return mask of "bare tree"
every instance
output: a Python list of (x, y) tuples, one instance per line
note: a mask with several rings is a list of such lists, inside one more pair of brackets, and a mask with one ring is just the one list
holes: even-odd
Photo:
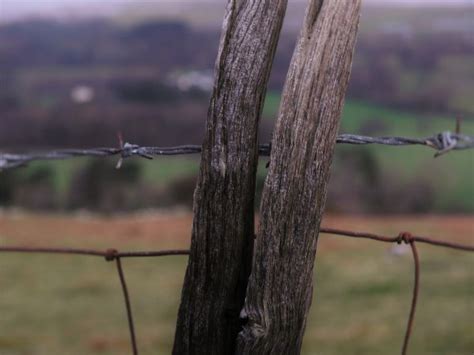
[(254, 201), (256, 170), (258, 156), (257, 131), (268, 79), (287, 3), (287, 0), (230, 0), (227, 7), (216, 66), (214, 88), (207, 119), (207, 126), (198, 181), (194, 196), (194, 214), (191, 251), (185, 278), (175, 337), (174, 354), (233, 354), (235, 347), (237, 335), (241, 328), (239, 314), (244, 301), (251, 261), (254, 233)]
[(298, 354), (301, 348), (306, 319), (312, 298), (312, 277), (321, 218), (323, 213), (332, 157), (352, 61), (352, 56), (359, 20), (360, 0), (311, 0), (287, 77), (273, 140), (269, 172), (264, 187), (261, 206), (261, 222), (255, 243), (254, 256), (245, 305), (242, 316), (247, 319), (247, 324), (239, 335), (237, 354)]

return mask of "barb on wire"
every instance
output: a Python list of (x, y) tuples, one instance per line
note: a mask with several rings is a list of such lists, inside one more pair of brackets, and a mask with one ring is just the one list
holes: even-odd
[[(104, 157), (120, 155), (117, 168), (121, 167), (123, 160), (132, 157), (139, 157), (152, 160), (154, 156), (200, 154), (202, 149), (200, 145), (185, 145), (170, 147), (143, 147), (135, 144), (124, 143), (120, 137), (120, 148), (67, 149), (48, 151), (40, 153), (27, 154), (16, 154), (0, 153), (0, 171), (24, 166), (31, 162), (39, 160), (56, 160), (69, 159), (79, 157)], [(474, 148), (474, 136), (465, 135), (446, 131), (433, 136), (424, 138), (390, 137), (373, 137), (350, 134), (342, 134), (337, 137), (337, 143), (342, 144), (352, 144), (356, 145), (371, 144), (389, 145), (393, 146), (416, 145), (421, 145), (436, 149), (435, 157), (446, 153), (452, 150), (470, 149)], [(262, 156), (269, 156), (271, 152), (271, 144), (263, 144), (259, 146), (259, 154)]]
[(435, 157), (439, 156), (453, 150), (469, 149), (474, 148), (474, 137), (457, 133), (453, 133), (449, 131), (446, 131), (430, 137), (422, 138), (392, 137), (373, 137), (361, 136), (350, 134), (343, 134), (338, 136), (337, 141), (339, 143), (356, 144), (376, 144), (397, 146), (410, 145), (422, 145), (430, 147), (437, 151)]

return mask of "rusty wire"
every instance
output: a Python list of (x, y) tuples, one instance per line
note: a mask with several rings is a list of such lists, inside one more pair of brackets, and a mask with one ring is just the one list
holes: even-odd
[[(16, 154), (4, 153), (0, 153), (0, 170), (6, 170), (24, 166), (34, 161), (60, 160), (69, 159), (80, 157), (99, 157), (120, 156), (119, 160), (117, 164), (117, 168), (121, 167), (123, 160), (132, 157), (139, 157), (147, 159), (151, 159), (155, 156), (184, 155), (201, 153), (202, 147), (199, 145), (184, 145), (172, 147), (146, 147), (124, 142), (119, 135), (119, 147), (113, 148), (69, 149), (54, 150), (35, 153)], [(474, 148), (474, 136), (465, 135), (458, 132), (454, 133), (449, 131), (445, 131), (426, 138), (412, 138), (391, 136), (387, 137), (375, 137), (363, 136), (352, 134), (342, 134), (338, 136), (336, 142), (342, 144), (351, 144), (356, 145), (375, 144), (395, 146), (416, 145), (421, 145), (429, 147), (436, 150), (435, 157), (446, 153), (453, 150), (457, 150), (470, 149)], [(271, 152), (271, 144), (263, 144), (259, 146), (259, 154), (262, 156), (269, 156)]]
[(120, 252), (115, 249), (100, 250), (94, 249), (68, 248), (37, 247), (19, 246), (14, 246), (8, 247), (4, 246), (0, 248), (0, 253), (25, 253), (72, 255), (103, 257), (107, 261), (115, 261), (124, 299), (125, 306), (129, 330), (130, 336), (130, 341), (133, 355), (138, 355), (138, 347), (136, 337), (130, 298), (121, 261), (122, 258), (133, 257), (154, 257), (176, 255), (189, 255), (189, 250), (173, 250), (151, 251), (134, 251)]
[[(322, 227), (319, 232), (323, 233), (337, 235), (341, 236), (357, 238), (370, 239), (382, 242), (393, 243), (398, 243), (407, 242), (402, 238), (406, 238), (407, 232), (401, 233), (399, 236), (395, 237), (384, 236), (365, 232), (361, 232), (342, 230), (331, 228), (326, 228)], [(458, 250), (469, 251), (474, 252), (474, 246), (472, 246), (456, 243), (427, 237), (417, 236), (410, 235), (410, 239), (416, 242), (419, 242), (436, 246), (449, 248)]]
[[(138, 355), (138, 350), (130, 298), (121, 261), (121, 258), (132, 257), (155, 257), (173, 255), (188, 255), (190, 250), (138, 251), (129, 251), (121, 252), (114, 249), (101, 250), (93, 249), (65, 248), (54, 248), (19, 246), (0, 247), (0, 252), (25, 253), (66, 254), (101, 257), (108, 261), (115, 261), (123, 293), (130, 335), (132, 351), (132, 355)], [(474, 246), (451, 242), (427, 237), (415, 236), (407, 232), (402, 232), (398, 236), (394, 237), (387, 236), (364, 232), (360, 232), (321, 227), (320, 233), (360, 239), (368, 239), (388, 243), (405, 243), (409, 245), (412, 252), (414, 263), (414, 282), (411, 305), (402, 348), (401, 354), (406, 355), (408, 350), (408, 346), (411, 336), (413, 327), (417, 304), (420, 285), (420, 265), (419, 258), (416, 246), (416, 242), (428, 244), (439, 247), (449, 248), (462, 251), (474, 252)]]
[(420, 281), (420, 267), (419, 258), (415, 242), (417, 241), (433, 245), (465, 251), (474, 251), (474, 247), (472, 246), (455, 243), (436, 240), (431, 238), (421, 237), (417, 237), (408, 232), (402, 232), (396, 237), (389, 237), (363, 232), (345, 231), (329, 228), (321, 228), (320, 231), (327, 234), (337, 235), (354, 238), (363, 238), (383, 242), (399, 244), (403, 242), (410, 245), (414, 262), (414, 282), (412, 300), (407, 324), (404, 337), (401, 354), (406, 355), (408, 350), (408, 346), (411, 336), (417, 304)]
[(420, 281), (420, 266), (418, 253), (414, 239), (409, 242), (412, 252), (414, 263), (414, 283), (413, 290), (412, 299), (408, 321), (407, 326), (405, 333), (403, 345), (401, 353), (402, 355), (406, 355), (408, 350), (408, 346), (410, 338), (412, 331), (416, 309), (418, 297)]
[(128, 324), (130, 332), (132, 351), (133, 355), (138, 355), (138, 348), (136, 338), (132, 311), (131, 309), (130, 298), (121, 262), (121, 258), (116, 256), (115, 249), (113, 252), (113, 257), (115, 258), (117, 270), (122, 288), (122, 290), (124, 297), (125, 304), (127, 315)]
[(456, 243), (425, 237), (415, 236), (408, 232), (401, 232), (397, 237), (390, 237), (371, 233), (342, 230), (331, 228), (327, 228), (321, 227), (320, 232), (322, 233), (360, 239), (360, 238), (373, 240), (388, 243), (409, 244), (412, 252), (414, 263), (414, 282), (411, 305), (401, 353), (402, 355), (406, 355), (408, 350), (408, 345), (411, 337), (417, 305), (420, 283), (420, 264), (417, 250), (415, 242), (418, 242), (440, 247), (449, 248), (462, 251), (474, 252), (474, 246), (467, 245)]
[(132, 257), (152, 257), (176, 255), (188, 255), (190, 250), (184, 250), (180, 249), (174, 250), (152, 251), (131, 251), (121, 252), (114, 249), (101, 250), (93, 249), (71, 248), (35, 247), (23, 246), (0, 246), (0, 252), (25, 253), (54, 254), (70, 254), (77, 255), (96, 256), (105, 258), (107, 261), (110, 257), (112, 261), (117, 257), (121, 258)]

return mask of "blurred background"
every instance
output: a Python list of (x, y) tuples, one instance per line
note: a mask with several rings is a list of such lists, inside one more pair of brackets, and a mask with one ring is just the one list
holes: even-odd
[[(117, 132), (122, 132), (125, 140), (136, 144), (165, 146), (185, 144), (199, 144), (202, 140), (208, 102), (213, 81), (213, 70), (225, 1), (96, 1), (48, 0), (34, 1), (0, 0), (0, 150), (13, 151), (75, 147), (118, 146)], [(340, 132), (379, 135), (427, 136), (445, 130), (454, 130), (456, 115), (464, 116), (463, 133), (473, 132), (474, 90), (474, 8), (470, 2), (450, 2), (450, 7), (417, 1), (404, 6), (396, 2), (367, 1), (364, 6), (352, 77)], [(171, 159), (161, 158), (154, 161), (127, 161), (122, 171), (114, 171), (111, 164), (86, 159), (72, 162), (38, 163), (26, 169), (0, 174), (0, 205), (40, 210), (69, 210), (84, 209), (108, 212), (161, 207), (190, 206), (199, 159), (177, 157)], [(368, 213), (474, 212), (473, 185), (473, 157), (471, 152), (462, 152), (431, 160), (433, 152), (422, 147), (398, 148), (338, 146), (333, 171), (328, 204), (328, 211)], [(305, 6), (305, 1), (291, 1), (275, 60), (262, 120), (260, 142), (269, 142), (278, 107), (281, 91)], [(260, 169), (259, 188), (263, 183), (265, 169)]]
[[(225, 1), (57, 0), (0, 0), (0, 151), (16, 152), (75, 147), (118, 146), (117, 133), (121, 131), (126, 141), (142, 145), (165, 146), (202, 143)], [(0, 173), (0, 244), (12, 244), (139, 248), (186, 247), (189, 243), (192, 198), (200, 157), (173, 157), (148, 160), (127, 159), (121, 170), (114, 170), (116, 159), (37, 162), (25, 168)], [(389, 135), (423, 137), (455, 128), (455, 116), (463, 117), (462, 133), (474, 134), (474, 1), (365, 0), (354, 63), (340, 131), (374, 136)], [(328, 196), (326, 222), (334, 226), (396, 234), (402, 229), (472, 241), (474, 202), (474, 159), (471, 151), (458, 151), (433, 160), (433, 151), (425, 147), (337, 146)], [(19, 256), (0, 257), (0, 308), (0, 354), (115, 354), (128, 352), (127, 334), (119, 295), (102, 262), (34, 257), (30, 267)], [(404, 264), (392, 262), (406, 251), (322, 239), (321, 249), (328, 257), (318, 260), (320, 286), (309, 323), (305, 354), (315, 354), (316, 344), (323, 354), (364, 354), (397, 353), (406, 317), (411, 281), (409, 254)], [(424, 256), (429, 269), (426, 304), (419, 317), (420, 327), (413, 344), (415, 354), (465, 354), (473, 352), (474, 315), (472, 258), (452, 254), (432, 251)], [(139, 339), (146, 354), (169, 353), (185, 263), (184, 259), (155, 262), (135, 261), (128, 272), (135, 288)], [(260, 142), (270, 141), (284, 81), (307, 1), (290, 0), (269, 84), (260, 130)], [(258, 196), (262, 187), (266, 172), (264, 160), (258, 170)], [(40, 304), (44, 299), (53, 300), (48, 309)], [(388, 268), (392, 274), (380, 275), (380, 268)], [(96, 306), (104, 313), (90, 316)], [(157, 283), (149, 285), (150, 276), (157, 277)]]

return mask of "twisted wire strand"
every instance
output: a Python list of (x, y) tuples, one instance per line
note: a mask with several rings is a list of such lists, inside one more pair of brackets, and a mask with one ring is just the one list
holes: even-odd
[[(124, 159), (136, 156), (151, 160), (155, 156), (165, 156), (178, 155), (197, 154), (201, 153), (202, 149), (201, 145), (186, 145), (167, 147), (144, 147), (134, 144), (126, 143), (117, 148), (65, 149), (34, 153), (16, 154), (0, 153), (0, 170), (6, 170), (24, 166), (33, 161), (61, 160), (82, 157), (106, 157), (120, 155), (120, 158), (117, 164), (117, 168), (120, 168)], [(474, 136), (465, 135), (446, 131), (426, 138), (415, 138), (391, 136), (383, 137), (374, 137), (351, 134), (342, 134), (338, 136), (336, 142), (339, 144), (347, 144), (360, 145), (373, 144), (395, 146), (418, 145), (426, 146), (436, 150), (435, 158), (452, 150), (457, 150), (470, 149), (474, 148)], [(263, 144), (259, 146), (259, 154), (262, 156), (270, 156), (271, 150), (271, 144)]]

